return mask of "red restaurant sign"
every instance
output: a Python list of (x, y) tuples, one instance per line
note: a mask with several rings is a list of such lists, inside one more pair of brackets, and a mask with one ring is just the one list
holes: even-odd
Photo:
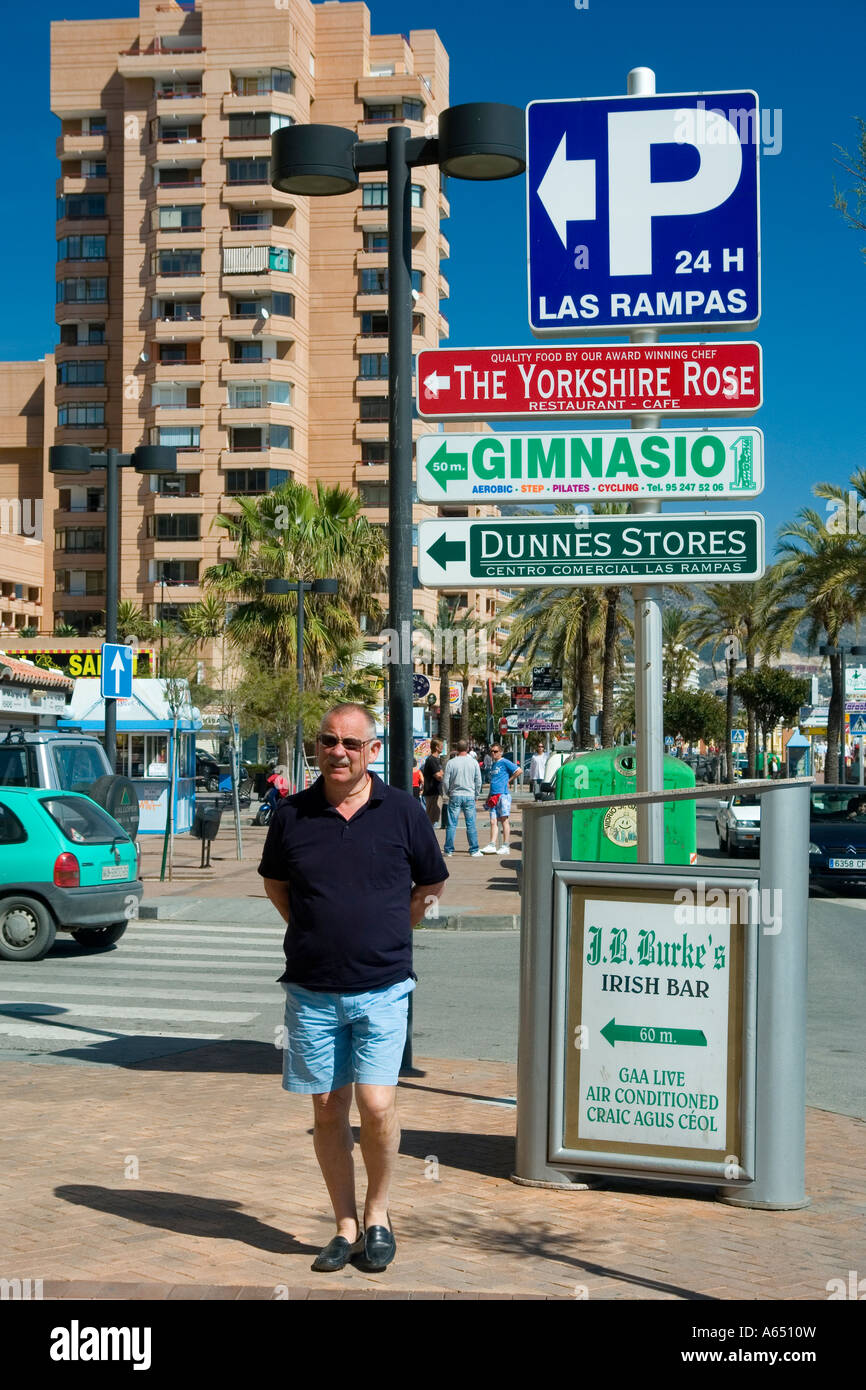
[(696, 416), (743, 415), (754, 413), (762, 404), (761, 348), (756, 342), (730, 342), (713, 344), (665, 344), (426, 350), (417, 354), (418, 412), (423, 419), (541, 418), (551, 414), (577, 417), (651, 412)]

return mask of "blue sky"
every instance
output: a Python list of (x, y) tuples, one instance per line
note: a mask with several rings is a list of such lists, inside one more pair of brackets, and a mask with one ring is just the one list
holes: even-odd
[[(866, 113), (861, 61), (866, 50), (866, 9), (861, 0), (826, 0), (821, 4), (776, 0), (674, 3), (669, 0), (591, 0), (580, 10), (572, 0), (536, 0), (529, 5), (484, 0), (369, 0), (374, 33), (436, 28), (451, 56), (451, 103), (495, 99), (523, 107), (533, 99), (624, 94), (627, 71), (636, 65), (654, 68), (658, 92), (756, 89), (763, 107), (772, 109), (779, 153), (761, 157), (763, 313), (754, 337), (764, 346), (765, 406), (751, 420), (765, 432), (767, 485), (758, 503), (766, 518), (770, 540), (779, 524), (811, 500), (811, 485), (821, 478), (843, 483), (864, 461), (860, 432), (865, 396), (862, 322), (866, 308), (866, 234), (850, 230), (831, 206), (837, 145), (856, 145), (855, 117)], [(8, 7), (4, 29), (6, 55), (0, 127), (8, 192), (0, 236), (7, 275), (0, 341), (0, 359), (41, 357), (57, 340), (53, 321), (55, 137), (59, 126), (48, 110), (49, 21), (137, 13), (136, 0), (42, 0), (38, 5)], [(527, 324), (524, 179), (495, 184), (450, 182), (451, 218), (444, 226), (452, 256), (444, 268), (452, 294), (443, 307), (451, 327), (450, 345), (528, 345), (534, 341)]]

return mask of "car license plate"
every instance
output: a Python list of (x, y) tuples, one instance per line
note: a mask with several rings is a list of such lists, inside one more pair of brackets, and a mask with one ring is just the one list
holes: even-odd
[(866, 871), (866, 859), (854, 858), (832, 858), (828, 861), (830, 869), (853, 870), (861, 870)]
[(102, 881), (123, 880), (128, 879), (129, 871), (128, 866), (124, 864), (118, 865), (107, 865), (102, 867)]

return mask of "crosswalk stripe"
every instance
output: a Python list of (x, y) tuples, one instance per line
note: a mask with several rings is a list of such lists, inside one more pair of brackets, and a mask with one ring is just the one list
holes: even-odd
[(281, 940), (285, 932), (285, 924), (272, 926), (261, 924), (246, 926), (242, 923), (230, 926), (215, 924), (209, 924), (160, 921), (151, 921), (139, 918), (130, 924), (127, 935), (134, 931), (150, 934), (159, 933), (206, 935), (263, 936)]
[[(103, 962), (99, 963), (100, 968), (90, 971), (82, 961), (79, 969), (77, 961), (74, 974), (58, 973), (51, 971), (41, 971), (39, 976), (28, 975), (32, 987), (42, 989), (44, 980), (49, 980), (51, 988), (63, 988), (67, 979), (70, 985), (80, 986), (92, 979), (94, 989), (102, 991), (107, 984), (140, 981), (146, 979), (148, 983), (163, 980), (177, 984), (186, 979), (192, 981), (207, 981), (211, 971), (218, 969), (240, 969), (235, 964), (218, 967), (209, 963), (206, 972), (199, 970), (192, 974), (187, 967), (179, 966), (165, 970), (147, 969), (145, 975), (140, 968), (125, 969), (121, 966), (107, 967)], [(247, 998), (243, 991), (247, 988), (277, 982), (273, 966), (255, 964), (246, 968), (252, 973), (239, 982), (239, 998)], [(65, 971), (69, 961), (58, 962), (58, 971)], [(20, 965), (16, 971), (16, 982), (21, 972)], [(226, 984), (226, 980), (220, 978), (219, 983)], [(184, 998), (189, 994), (184, 990)]]
[(55, 982), (24, 983), (4, 981), (0, 993), (0, 1009), (3, 994), (26, 994), (32, 997), (37, 989), (40, 1003), (55, 1003), (51, 996), (55, 994), (74, 995), (89, 995), (112, 998), (155, 999), (184, 999), (194, 1001), (260, 1003), (281, 1003), (284, 999), (283, 991), (275, 984), (273, 990), (259, 994), (245, 993), (241, 1002), (236, 991), (229, 993), (181, 988), (173, 989), (138, 987), (115, 987), (109, 983), (101, 986)]
[(226, 1024), (238, 1024), (254, 1022), (259, 1016), (259, 1011), (196, 1010), (128, 1005), (96, 1004), (83, 1004), (70, 1001), (42, 1000), (37, 1006), (32, 1003), (12, 1003), (0, 1004), (0, 1017), (39, 1010), (47, 1005), (52, 1009), (62, 1009), (65, 1015), (81, 1017), (99, 1017), (142, 1020), (159, 1019), (168, 1022), (202, 1022)]
[[(226, 957), (226, 946), (202, 947), (194, 947), (172, 946), (160, 941), (147, 942), (139, 939), (135, 944), (135, 950), (143, 950), (150, 954), (158, 952), (168, 954), (202, 958), (203, 962), (212, 956)], [(259, 950), (246, 948), (241, 944), (238, 948), (245, 957), (252, 958), (273, 959), (278, 952), (276, 944), (273, 949), (268, 950), (264, 949)]]
[(112, 1033), (108, 1039), (98, 1030), (83, 1031), (64, 1027), (27, 1023), (6, 1023), (0, 1020), (0, 1036), (49, 1039), (56, 1042), (93, 1044), (110, 1040), (115, 1041), (122, 1037), (134, 1037), (180, 1039), (202, 1041), (221, 1040), (224, 1035), (220, 1033), (196, 1033), (177, 1032), (160, 1029), (134, 1030), (126, 1029), (117, 1037)]
[[(239, 957), (230, 961), (219, 961), (207, 959), (175, 960), (172, 974), (182, 978), (185, 972), (236, 971), (261, 972), (265, 975), (273, 975), (273, 971), (286, 964), (283, 956), (278, 954), (259, 960), (246, 961)], [(113, 968), (110, 962), (140, 964), (142, 968), (137, 974), (137, 978), (142, 978), (145, 966), (148, 978), (152, 973), (150, 967), (157, 964), (169, 965), (171, 957), (163, 958), (159, 953), (136, 954), (134, 950), (121, 950), (119, 954), (101, 958), (99, 963), (107, 972)], [(90, 966), (91, 959), (77, 958), (76, 963), (82, 970)], [(43, 974), (41, 962), (37, 968)], [(64, 965), (69, 963), (70, 958), (65, 958)]]

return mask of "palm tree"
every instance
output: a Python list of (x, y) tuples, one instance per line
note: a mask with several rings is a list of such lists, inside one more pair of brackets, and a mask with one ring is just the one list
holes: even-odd
[[(790, 621), (805, 617), (808, 623), (807, 638), (813, 645), (822, 631), (828, 645), (838, 647), (844, 628), (857, 620), (861, 606), (857, 588), (863, 581), (862, 549), (859, 544), (851, 546), (851, 537), (844, 532), (828, 530), (825, 520), (812, 508), (802, 508), (794, 521), (781, 528), (778, 550), (782, 557), (776, 571), (785, 585), (786, 601), (781, 608), (780, 619)], [(830, 655), (831, 695), (828, 713), (827, 746), (824, 780), (830, 783), (839, 781), (839, 747), (844, 713), (843, 704), (841, 657)]]
[(596, 656), (601, 652), (605, 629), (605, 604), (599, 586), (581, 586), (567, 589), (547, 588), (527, 591), (509, 602), (502, 612), (516, 617), (501, 653), (510, 671), (519, 666), (529, 667), (542, 655), (563, 673), (563, 691), (565, 708), (579, 713), (579, 747), (586, 748), (593, 746), (589, 720), (595, 708), (594, 667)]
[(203, 584), (216, 595), (244, 600), (234, 611), (226, 627), (229, 640), (269, 664), (284, 668), (296, 665), (297, 594), (265, 596), (264, 581), (268, 578), (303, 579), (331, 576), (339, 581), (339, 594), (306, 596), (304, 656), (313, 680), (320, 679), (340, 643), (357, 636), (360, 620), (365, 617), (375, 629), (381, 624), (382, 608), (375, 595), (386, 588), (386, 545), (382, 532), (361, 514), (361, 501), (355, 492), (317, 482), (315, 492), (292, 479), (259, 498), (234, 498), (240, 511), (218, 515), (214, 521), (236, 545), (236, 556), (206, 570)]
[[(452, 668), (466, 666), (465, 655), (467, 640), (478, 626), (474, 618), (469, 612), (458, 618), (458, 604), (456, 596), (441, 595), (438, 602), (435, 626), (423, 619), (416, 620), (415, 627), (431, 640), (431, 660), (439, 666), (440, 704), (439, 735), (449, 750), (451, 745), (451, 719), (449, 694)], [(464, 683), (464, 707), (468, 708), (468, 691)], [(460, 658), (462, 649), (465, 659)]]
[(702, 598), (691, 610), (688, 630), (693, 640), (701, 646), (711, 644), (711, 660), (715, 661), (720, 654), (724, 655), (726, 680), (725, 753), (726, 776), (730, 779), (733, 769), (733, 753), (731, 736), (734, 706), (734, 680), (745, 633), (743, 614), (747, 599), (744, 591), (750, 586), (737, 583), (719, 583), (705, 586)]
[(662, 633), (664, 684), (666, 694), (681, 690), (696, 664), (696, 657), (687, 645), (691, 637), (692, 620), (687, 612), (672, 605), (668, 605), (663, 608), (662, 619)]

